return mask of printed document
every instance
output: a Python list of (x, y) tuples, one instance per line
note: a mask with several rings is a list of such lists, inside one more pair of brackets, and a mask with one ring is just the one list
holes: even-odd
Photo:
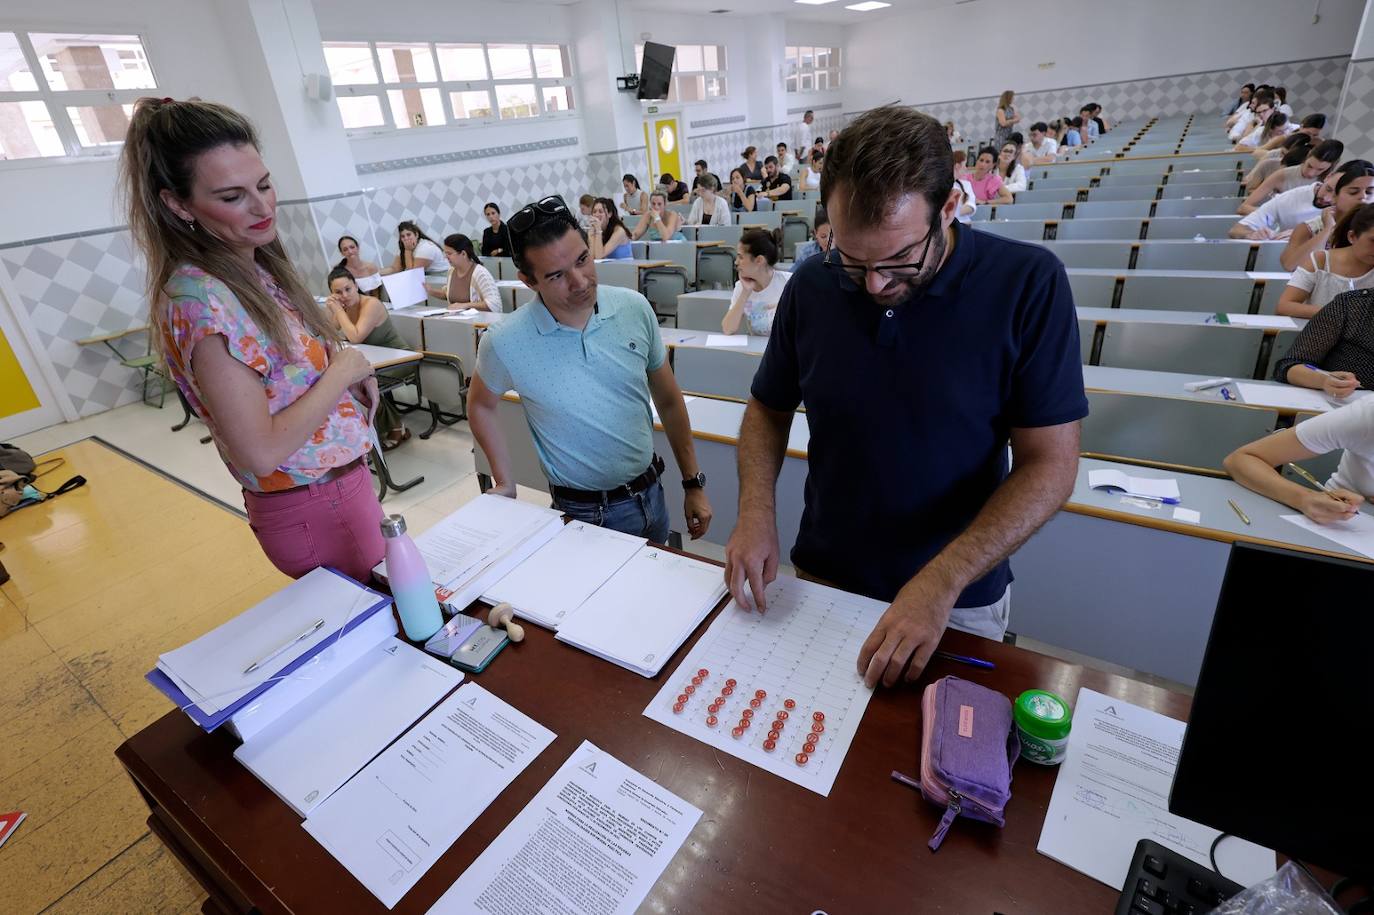
[(1367, 557), (1374, 558), (1374, 518), (1366, 513), (1359, 513), (1346, 520), (1327, 524), (1318, 523), (1301, 514), (1281, 515), (1282, 519)]

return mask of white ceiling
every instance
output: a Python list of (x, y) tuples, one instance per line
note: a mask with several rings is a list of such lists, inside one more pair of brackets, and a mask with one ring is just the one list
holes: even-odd
[[(960, 0), (885, 0), (893, 5), (884, 9), (867, 12), (861, 12), (845, 9), (846, 4), (859, 2), (859, 0), (838, 0), (821, 6), (800, 4), (790, 0), (626, 0), (624, 5), (631, 9), (663, 11), (690, 14), (707, 14), (718, 9), (730, 10), (721, 18), (764, 15), (780, 15), (789, 20), (842, 24), (849, 25), (876, 20), (894, 14), (954, 5)], [(961, 0), (967, 4), (977, 0)]]

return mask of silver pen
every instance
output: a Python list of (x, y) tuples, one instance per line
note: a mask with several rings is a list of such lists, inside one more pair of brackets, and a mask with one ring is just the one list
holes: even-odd
[(286, 651), (299, 642), (309, 637), (324, 625), (325, 621), (322, 617), (314, 622), (309, 628), (265, 656), (254, 662), (243, 671), (244, 675), (249, 674)]

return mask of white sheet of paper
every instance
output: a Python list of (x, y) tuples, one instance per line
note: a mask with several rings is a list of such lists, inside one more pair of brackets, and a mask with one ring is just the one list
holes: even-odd
[(485, 592), (483, 599), (491, 603), (509, 602), (520, 616), (545, 627), (555, 629), (642, 548), (646, 543), (645, 539), (573, 520), (537, 551)]
[[(1138, 840), (1150, 838), (1202, 864), (1208, 865), (1208, 851), (1219, 831), (1168, 813), (1168, 799), (1185, 730), (1185, 723), (1085, 688), (1078, 692), (1065, 762), (1061, 763), (1037, 848), (1038, 852), (1119, 890), (1123, 884)], [(1218, 864), (1222, 873), (1247, 887), (1273, 874), (1277, 866), (1274, 852), (1234, 837), (1218, 846)]]
[(748, 335), (742, 335), (708, 334), (705, 343), (706, 347), (747, 347), (749, 340)]
[(1304, 411), (1325, 412), (1334, 408), (1331, 403), (1320, 391), (1291, 385), (1269, 385), (1236, 381), (1235, 385), (1245, 404)]
[(428, 298), (428, 293), (424, 285), (425, 270), (418, 267), (407, 270), (382, 276), (382, 282), (393, 308), (407, 307), (425, 302)]
[(726, 592), (720, 568), (693, 558), (647, 546), (640, 550), (558, 627), (557, 639), (645, 676), (655, 676), (680, 645), (685, 641)]
[(1365, 513), (1358, 513), (1348, 520), (1330, 524), (1320, 524), (1300, 514), (1280, 515), (1282, 519), (1339, 544), (1366, 557), (1374, 558), (1374, 517)]
[(471, 681), (458, 689), (318, 808), (305, 822), (303, 827), (387, 907), (391, 909), (509, 783), (553, 741), (555, 734)]
[(1199, 524), (1201, 520), (1201, 513), (1195, 510), (1179, 507), (1173, 509), (1173, 518), (1186, 523)]
[(462, 680), (460, 670), (393, 637), (384, 642), (374, 646), (325, 686), (316, 691), (234, 752), (234, 756), (300, 816), (307, 816)]
[[(767, 611), (764, 615), (741, 609), (732, 601), (715, 620), (644, 711), (645, 716), (824, 796), (828, 796), (872, 693), (855, 669), (860, 649), (888, 604), (783, 575), (767, 587)], [(805, 763), (797, 763), (817, 712), (824, 714), (823, 726)], [(773, 751), (763, 747), (769, 727), (779, 711), (789, 712)], [(711, 725), (707, 708), (730, 678), (737, 682)], [(709, 672), (678, 713), (673, 708), (698, 670)], [(740, 737), (733, 733), (759, 689), (766, 693)], [(790, 711), (784, 708), (787, 698), (796, 703)]]
[(1177, 480), (1173, 478), (1152, 478), (1131, 476), (1123, 472), (1111, 469), (1094, 469), (1089, 472), (1088, 480), (1090, 488), (1108, 487), (1121, 490), (1127, 495), (1164, 500), (1168, 499), (1177, 500), (1180, 496)]
[(1252, 327), (1279, 329), (1297, 329), (1299, 325), (1292, 317), (1271, 315), (1241, 314), (1234, 314), (1228, 313), (1227, 318), (1231, 324)]
[(701, 811), (585, 740), (530, 802), (428, 911), (433, 915), (465, 915), (476, 912), (508, 911), (502, 904), (519, 900), (521, 912), (595, 912), (604, 915), (628, 915), (636, 911), (701, 817)]

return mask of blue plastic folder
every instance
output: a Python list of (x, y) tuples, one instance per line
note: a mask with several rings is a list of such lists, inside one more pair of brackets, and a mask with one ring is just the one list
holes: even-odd
[[(212, 732), (275, 685), (280, 678), (294, 673), (349, 632), (380, 611), (391, 606), (392, 600), (389, 596), (374, 590), (331, 568), (314, 570), (310, 575), (330, 573), (357, 587), (359, 595), (368, 594), (375, 600), (348, 616), (342, 628), (329, 629), (325, 636), (297, 654), (286, 653), (263, 670), (264, 675), (260, 684), (218, 711), (210, 712), (197, 705), (167, 673), (156, 667), (145, 675), (146, 680), (181, 708), (205, 731)], [(272, 670), (273, 664), (281, 664), (277, 669)]]

